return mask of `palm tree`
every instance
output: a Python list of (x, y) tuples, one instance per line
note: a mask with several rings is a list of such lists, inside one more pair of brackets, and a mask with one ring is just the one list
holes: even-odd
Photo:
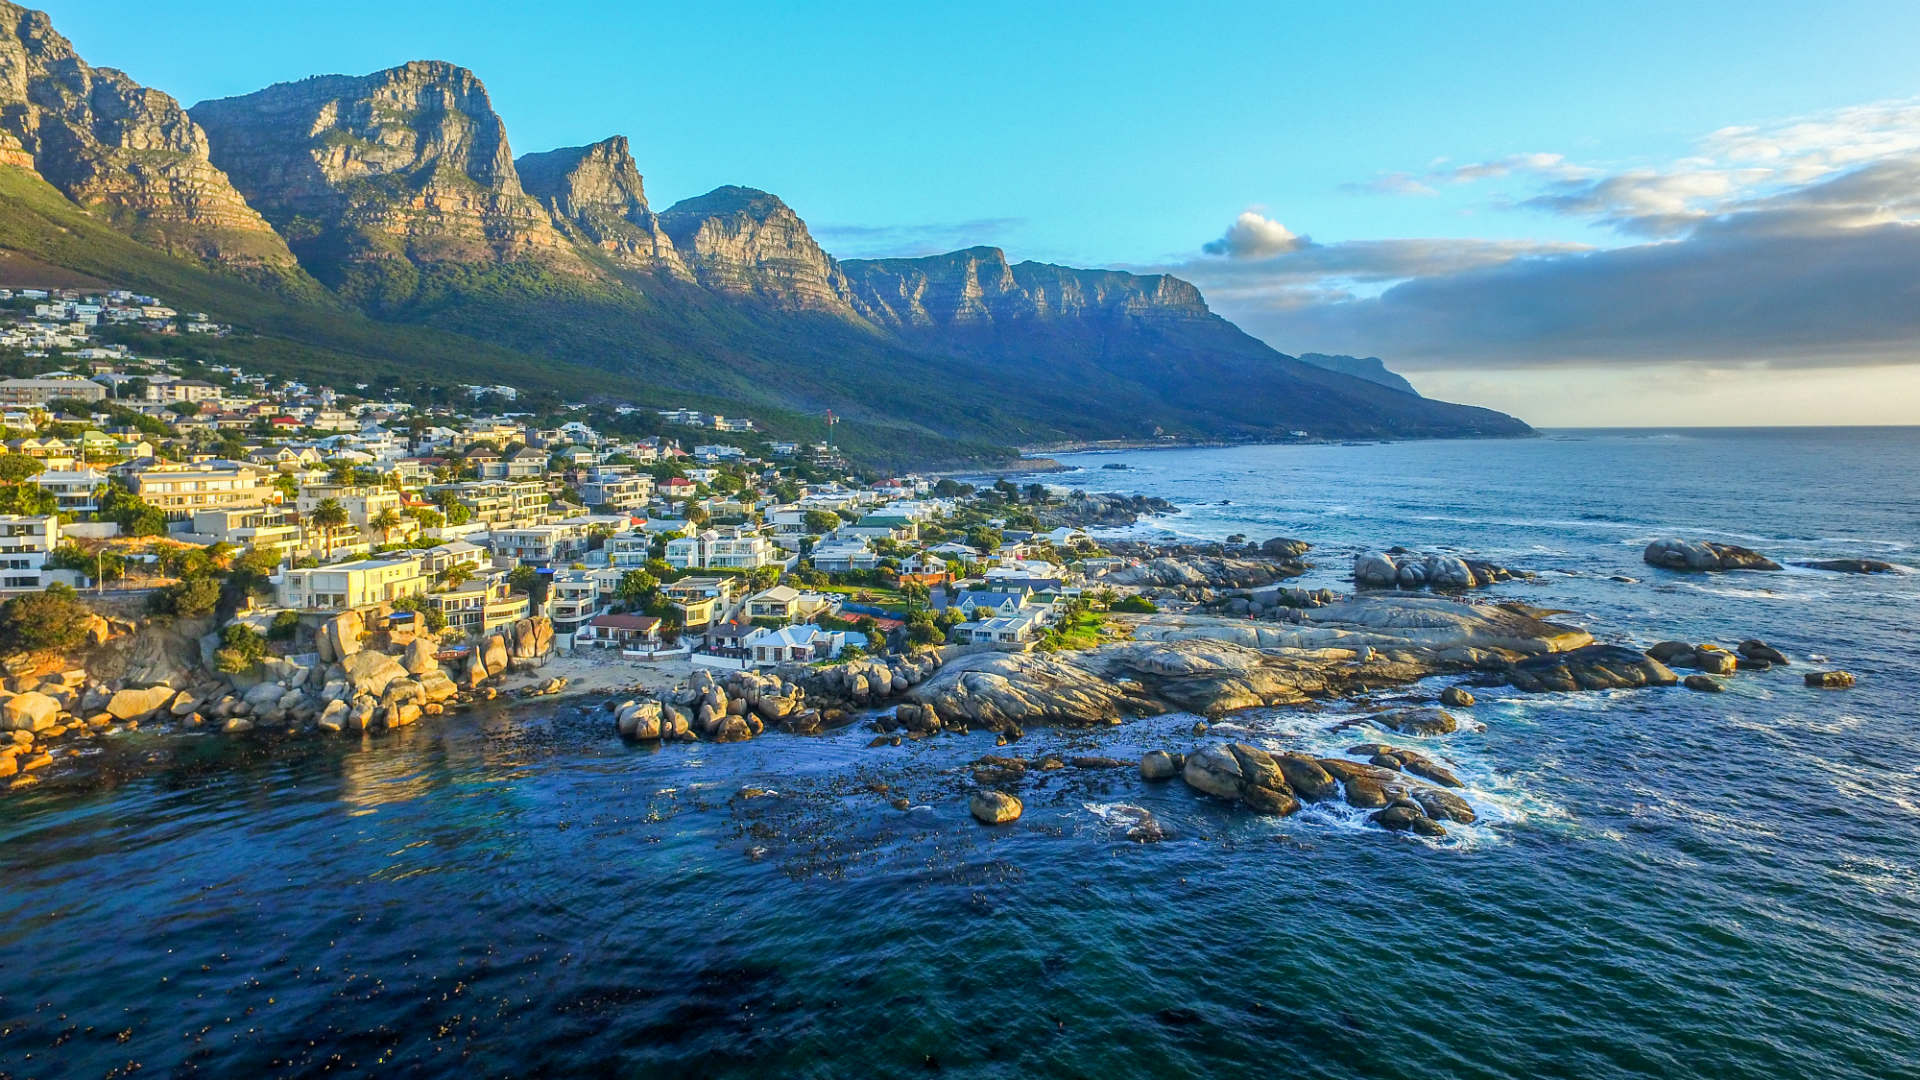
[(382, 510), (370, 520), (369, 526), (380, 531), (383, 545), (390, 543), (390, 534), (392, 529), (401, 525), (403, 520), (396, 510), (388, 508)]
[(311, 524), (323, 530), (325, 553), (326, 557), (331, 557), (334, 530), (346, 526), (350, 520), (348, 513), (344, 507), (336, 498), (329, 497), (320, 500), (308, 515)]

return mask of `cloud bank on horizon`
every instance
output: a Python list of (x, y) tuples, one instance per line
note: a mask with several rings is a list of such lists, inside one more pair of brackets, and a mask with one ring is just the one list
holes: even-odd
[(1244, 211), (1194, 258), (1161, 268), (1198, 283), (1218, 311), (1285, 351), (1379, 355), (1412, 369), (1447, 370), (1610, 364), (1762, 365), (1775, 369), (1885, 366), (1920, 361), (1920, 103), (1919, 99), (1859, 106), (1764, 126), (1722, 128), (1698, 140), (1691, 155), (1659, 167), (1604, 168), (1548, 152), (1384, 174), (1348, 187), (1386, 197), (1427, 199), (1449, 188), (1501, 182), (1481, 203), (1486, 211), (1546, 214), (1595, 232), (1595, 243), (1439, 237), (1316, 242), (1256, 208)]

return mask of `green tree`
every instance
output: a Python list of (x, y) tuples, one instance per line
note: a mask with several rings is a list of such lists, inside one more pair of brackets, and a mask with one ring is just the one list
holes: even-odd
[(465, 524), (471, 520), (472, 514), (471, 509), (459, 501), (456, 492), (449, 488), (444, 488), (433, 493), (433, 500), (440, 508), (445, 517), (447, 523), (456, 526)]
[(215, 652), (215, 665), (218, 670), (232, 675), (252, 671), (266, 655), (266, 640), (248, 625), (236, 622), (225, 627), (221, 632), (222, 645)]
[(271, 641), (290, 641), (296, 636), (300, 621), (299, 615), (295, 611), (288, 610), (277, 613), (270, 624), (267, 636)]
[(169, 586), (153, 597), (152, 605), (159, 613), (187, 617), (209, 614), (215, 610), (222, 596), (221, 582), (208, 574), (184, 579)]
[(135, 537), (164, 535), (166, 522), (164, 513), (135, 494), (118, 478), (108, 481), (100, 496), (101, 516), (119, 524), (124, 535)]
[(1140, 595), (1130, 595), (1109, 606), (1113, 611), (1125, 613), (1152, 614), (1159, 610), (1157, 606), (1152, 600)]
[(45, 465), (43, 461), (24, 454), (5, 452), (0, 454), (0, 483), (19, 484), (45, 471)]
[(126, 570), (126, 559), (118, 553), (103, 549), (96, 552), (88, 552), (74, 543), (60, 544), (48, 555), (46, 565), (51, 569), (75, 571), (106, 581), (117, 580), (124, 577)]
[(842, 523), (840, 516), (834, 512), (822, 510), (808, 510), (803, 517), (803, 527), (807, 533), (821, 535), (831, 532), (839, 527)]
[(297, 499), (300, 484), (298, 478), (288, 473), (277, 473), (273, 479), (272, 483), (274, 487), (287, 502)]
[(324, 555), (328, 557), (332, 555), (334, 534), (336, 530), (346, 526), (350, 520), (349, 514), (337, 498), (328, 497), (320, 500), (309, 513), (308, 518), (310, 524), (322, 530)]
[(0, 605), (0, 649), (10, 652), (71, 649), (85, 641), (87, 624), (92, 614), (70, 587), (57, 583), (39, 592), (19, 595)]
[(419, 615), (428, 633), (436, 636), (446, 629), (447, 621), (443, 612), (434, 604), (419, 596), (409, 596), (393, 602), (394, 610), (410, 611)]
[(49, 490), (34, 483), (19, 483), (10, 485), (0, 485), (0, 513), (39, 517), (56, 513), (58, 509), (58, 498)]
[(1003, 537), (1000, 531), (987, 526), (975, 526), (967, 530), (965, 543), (988, 554), (997, 550), (1001, 545)]
[(945, 636), (943, 632), (938, 626), (931, 611), (922, 609), (911, 612), (906, 619), (907, 636), (910, 643), (918, 645), (934, 644), (943, 641)]
[(658, 592), (659, 580), (655, 575), (644, 569), (633, 569), (624, 573), (617, 583), (615, 591), (616, 598), (630, 610), (643, 608), (650, 604)]
[(380, 532), (383, 544), (391, 543), (391, 531), (400, 526), (404, 519), (394, 508), (387, 508), (382, 510), (369, 521), (369, 525)]

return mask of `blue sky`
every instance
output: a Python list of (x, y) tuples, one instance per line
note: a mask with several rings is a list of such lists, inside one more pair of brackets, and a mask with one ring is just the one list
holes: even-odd
[[(1496, 383), (1652, 360), (1569, 315), (1576, 338), (1528, 337), (1491, 362), (1476, 361), (1457, 321), (1403, 317), (1409, 276), (1458, 289), (1495, 287), (1473, 276), (1549, 263), (1586, 272), (1592, 260), (1568, 248), (1696, 243), (1696, 225), (1868, 160), (1826, 154), (1827, 171), (1729, 172), (1741, 153), (1713, 135), (1733, 125), (1777, 133), (1797, 120), (1905, 130), (1911, 118), (1843, 112), (1920, 95), (1920, 3), (1675, 3), (1025, 4), (664, 5), (344, 2), (316, 5), (141, 0), (49, 1), (43, 5), (82, 55), (192, 102), (317, 73), (370, 71), (414, 58), (446, 59), (473, 68), (487, 84), (517, 153), (629, 134), (656, 207), (727, 182), (762, 187), (785, 197), (837, 255), (911, 254), (991, 242), (1019, 258), (1176, 271), (1199, 282), (1216, 307), (1284, 350), (1377, 351), (1446, 391), (1460, 386), (1510, 406)], [(1701, 346), (1669, 359), (1732, 369), (1900, 364), (1884, 333), (1869, 350), (1802, 360)], [(1381, 260), (1381, 248), (1413, 239), (1446, 242), (1444, 258)], [(1246, 212), (1262, 243), (1201, 251)], [(1651, 225), (1649, 182), (1672, 195), (1683, 217)]]

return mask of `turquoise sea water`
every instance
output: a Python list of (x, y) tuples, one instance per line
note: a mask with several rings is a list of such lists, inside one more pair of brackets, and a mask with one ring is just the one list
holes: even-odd
[[(1722, 696), (1673, 690), (1529, 697), (1494, 689), (1472, 713), (1486, 730), (1409, 742), (1456, 762), (1483, 822), (1435, 843), (1386, 834), (1325, 805), (1281, 821), (1252, 818), (1127, 771), (1048, 773), (1016, 826), (988, 831), (966, 817), (962, 764), (993, 748), (979, 735), (867, 750), (864, 730), (725, 746), (626, 747), (587, 702), (472, 714), (379, 737), (265, 747), (242, 740), (137, 735), (109, 743), (107, 781), (47, 785), (0, 801), (0, 1072), (8, 1076), (261, 1075), (1144, 1076), (1275, 1073), (1310, 1077), (1885, 1077), (1920, 1075), (1920, 576), (1862, 578), (1803, 571), (1684, 578), (1639, 563), (1645, 541), (1662, 534), (1728, 540), (1786, 559), (1857, 556), (1920, 564), (1920, 431), (1909, 430), (1562, 433), (1527, 441), (1224, 449), (1083, 456), (1054, 482), (1167, 496), (1184, 511), (1139, 529), (1208, 537), (1294, 535), (1316, 543), (1314, 585), (1336, 585), (1360, 547), (1456, 548), (1540, 574), (1496, 593), (1556, 608), (1608, 640), (1765, 638), (1798, 658), (1820, 655), (1860, 677), (1852, 692), (1807, 691), (1795, 667), (1737, 676)], [(1226, 730), (1271, 744), (1333, 751), (1365, 735), (1333, 730), (1354, 706), (1238, 715)], [(1029, 732), (1021, 753), (1186, 747), (1191, 717), (1165, 717), (1096, 733)], [(1146, 846), (1121, 837), (1132, 807), (1156, 814), (1173, 836)]]

